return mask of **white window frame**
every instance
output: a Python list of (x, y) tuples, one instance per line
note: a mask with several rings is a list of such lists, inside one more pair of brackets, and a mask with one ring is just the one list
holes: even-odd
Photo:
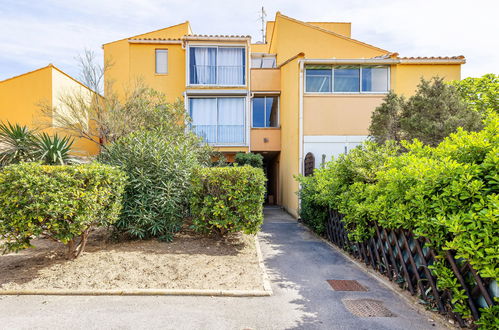
[[(379, 95), (383, 95), (388, 94), (391, 88), (391, 67), (388, 65), (378, 65), (375, 64), (371, 65), (350, 65), (359, 67), (359, 92), (334, 92), (334, 68), (338, 66), (349, 66), (347, 65), (331, 65), (331, 91), (323, 92), (307, 92), (307, 88), (306, 84), (307, 80), (307, 76), (306, 71), (309, 70), (305, 68), (304, 83), (304, 93), (310, 95), (315, 95), (313, 94), (322, 95), (328, 95), (332, 94), (345, 95), (355, 95), (364, 94)], [(362, 91), (362, 67), (370, 67), (373, 66), (382, 66), (387, 67), (387, 91), (381, 92), (376, 92)]]
[(217, 146), (224, 147), (244, 147), (248, 146), (248, 140), (249, 138), (247, 120), (247, 96), (225, 95), (220, 95), (214, 96), (208, 95), (200, 95), (198, 96), (188, 96), (186, 104), (187, 106), (187, 112), (189, 116), (192, 120), (191, 112), (191, 108), (190, 99), (217, 99), (217, 140), (218, 138), (218, 99), (223, 98), (240, 98), (244, 99), (244, 129), (243, 127), (244, 133), (244, 141), (241, 143), (221, 143), (215, 142), (207, 143), (212, 146), (219, 147)]
[[(280, 128), (280, 95), (278, 94), (255, 94), (251, 99), (251, 118), (250, 116), (251, 124), (251, 128), (262, 129), (273, 129)], [(261, 127), (254, 127), (253, 124), (253, 99), (256, 98), (262, 98), (262, 97), (266, 99), (268, 97), (277, 97), (277, 126)], [(264, 114), (265, 114), (264, 118), (266, 118), (266, 102), (264, 101), (265, 108), (264, 109)]]
[[(158, 75), (167, 75), (169, 70), (168, 62), (169, 58), (169, 53), (167, 48), (156, 48), (155, 51), (155, 74)], [(162, 73), (159, 73), (158, 70), (158, 60), (157, 62), (158, 51), (164, 52), (166, 55), (166, 72)]]
[[(223, 44), (192, 44), (187, 47), (186, 56), (186, 83), (187, 87), (214, 87), (218, 86), (227, 87), (244, 87), (248, 86), (248, 55), (247, 48), (246, 44), (235, 44), (231, 45)], [(244, 49), (245, 58), (244, 69), (244, 84), (240, 85), (234, 84), (227, 85), (223, 84), (192, 84), (190, 80), (190, 52), (191, 48), (217, 48), (217, 59), (218, 57), (218, 48), (240, 48)], [(218, 62), (217, 67), (218, 69)], [(218, 81), (218, 75), (217, 78)]]

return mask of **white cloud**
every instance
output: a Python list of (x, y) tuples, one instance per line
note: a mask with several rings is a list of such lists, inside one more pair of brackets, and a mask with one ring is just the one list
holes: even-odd
[(395, 51), (405, 56), (465, 55), (468, 62), (463, 68), (463, 76), (478, 76), (488, 72), (499, 73), (499, 43), (496, 35), (499, 30), (499, 24), (496, 16), (499, 6), (497, 1), (489, 0), (466, 1), (462, 0), (421, 0), (417, 1), (397, 0), (356, 0), (286, 1), (282, 0), (260, 2), (228, 0), (196, 1), (168, 0), (123, 0), (119, 1), (99, 0), (74, 1), (64, 0), (42, 0), (38, 1), (18, 0), (1, 0), (0, 19), (0, 80), (53, 62), (72, 75), (77, 75), (78, 70), (75, 58), (85, 47), (101, 54), (101, 45), (107, 42), (157, 29), (189, 20), (195, 33), (252, 34), (255, 40), (260, 40), (258, 16), (262, 2), (271, 20), (277, 10), (286, 15), (307, 21), (352, 21), (353, 37), (391, 51)]

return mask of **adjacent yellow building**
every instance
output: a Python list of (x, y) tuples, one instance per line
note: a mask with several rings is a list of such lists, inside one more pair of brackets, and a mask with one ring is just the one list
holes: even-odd
[[(73, 93), (82, 93), (89, 94), (94, 92), (50, 63), (48, 66), (7, 79), (0, 82), (0, 121), (14, 123), (27, 126), (33, 129), (41, 129), (50, 133), (58, 132), (60, 134), (65, 134), (61, 129), (57, 128), (57, 123), (53, 122), (53, 118), (48, 118), (42, 114), (41, 107), (49, 107), (56, 111), (64, 111), (64, 105), (61, 101), (61, 97)], [(99, 147), (97, 144), (84, 139), (76, 138), (73, 147), (75, 154), (81, 156), (91, 156), (96, 155), (99, 151)]]

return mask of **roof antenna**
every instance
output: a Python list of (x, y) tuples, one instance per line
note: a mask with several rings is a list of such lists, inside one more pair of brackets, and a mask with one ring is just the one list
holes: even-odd
[(265, 28), (266, 17), (267, 15), (263, 6), (261, 8), (261, 14), (260, 18), (261, 22), (261, 26), (262, 42), (263, 43), (265, 44), (266, 43)]

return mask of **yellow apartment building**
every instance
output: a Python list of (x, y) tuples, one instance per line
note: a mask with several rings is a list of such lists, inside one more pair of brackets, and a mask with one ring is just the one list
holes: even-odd
[[(57, 128), (57, 123), (53, 122), (53, 118), (46, 118), (42, 115), (41, 108), (43, 106), (51, 107), (54, 111), (64, 111), (64, 105), (61, 101), (61, 97), (73, 93), (84, 93), (89, 95), (94, 92), (50, 63), (49, 65), (27, 73), (0, 81), (0, 121), (14, 123), (27, 126), (33, 129), (42, 129), (47, 132), (52, 133), (57, 132), (63, 135), (66, 133)], [(76, 154), (80, 156), (91, 156), (95, 155), (99, 152), (99, 148), (97, 144), (87, 140), (76, 138), (73, 147)]]
[(297, 217), (299, 205), (297, 194), (299, 187), (294, 176), (305, 172), (305, 158), (309, 167), (318, 167), (323, 159), (346, 152), (366, 139), (372, 111), (380, 104), (389, 90), (408, 95), (413, 93), (422, 76), (427, 79), (437, 75), (451, 81), (460, 79), (460, 70), (465, 61), (463, 56), (445, 57), (401, 57), (396, 53), (352, 39), (350, 23), (324, 22), (303, 22), (277, 13), (274, 20), (266, 23), (266, 42), (252, 44), (250, 36), (193, 34), (188, 21), (159, 30), (108, 43), (103, 45), (105, 60), (113, 64), (106, 73), (105, 83), (119, 93), (124, 93), (138, 78), (154, 89), (165, 93), (170, 101), (182, 99), (192, 120), (191, 129), (231, 159), (236, 152), (252, 152), (263, 154), (268, 180), (268, 203), (282, 205), (288, 212)]

